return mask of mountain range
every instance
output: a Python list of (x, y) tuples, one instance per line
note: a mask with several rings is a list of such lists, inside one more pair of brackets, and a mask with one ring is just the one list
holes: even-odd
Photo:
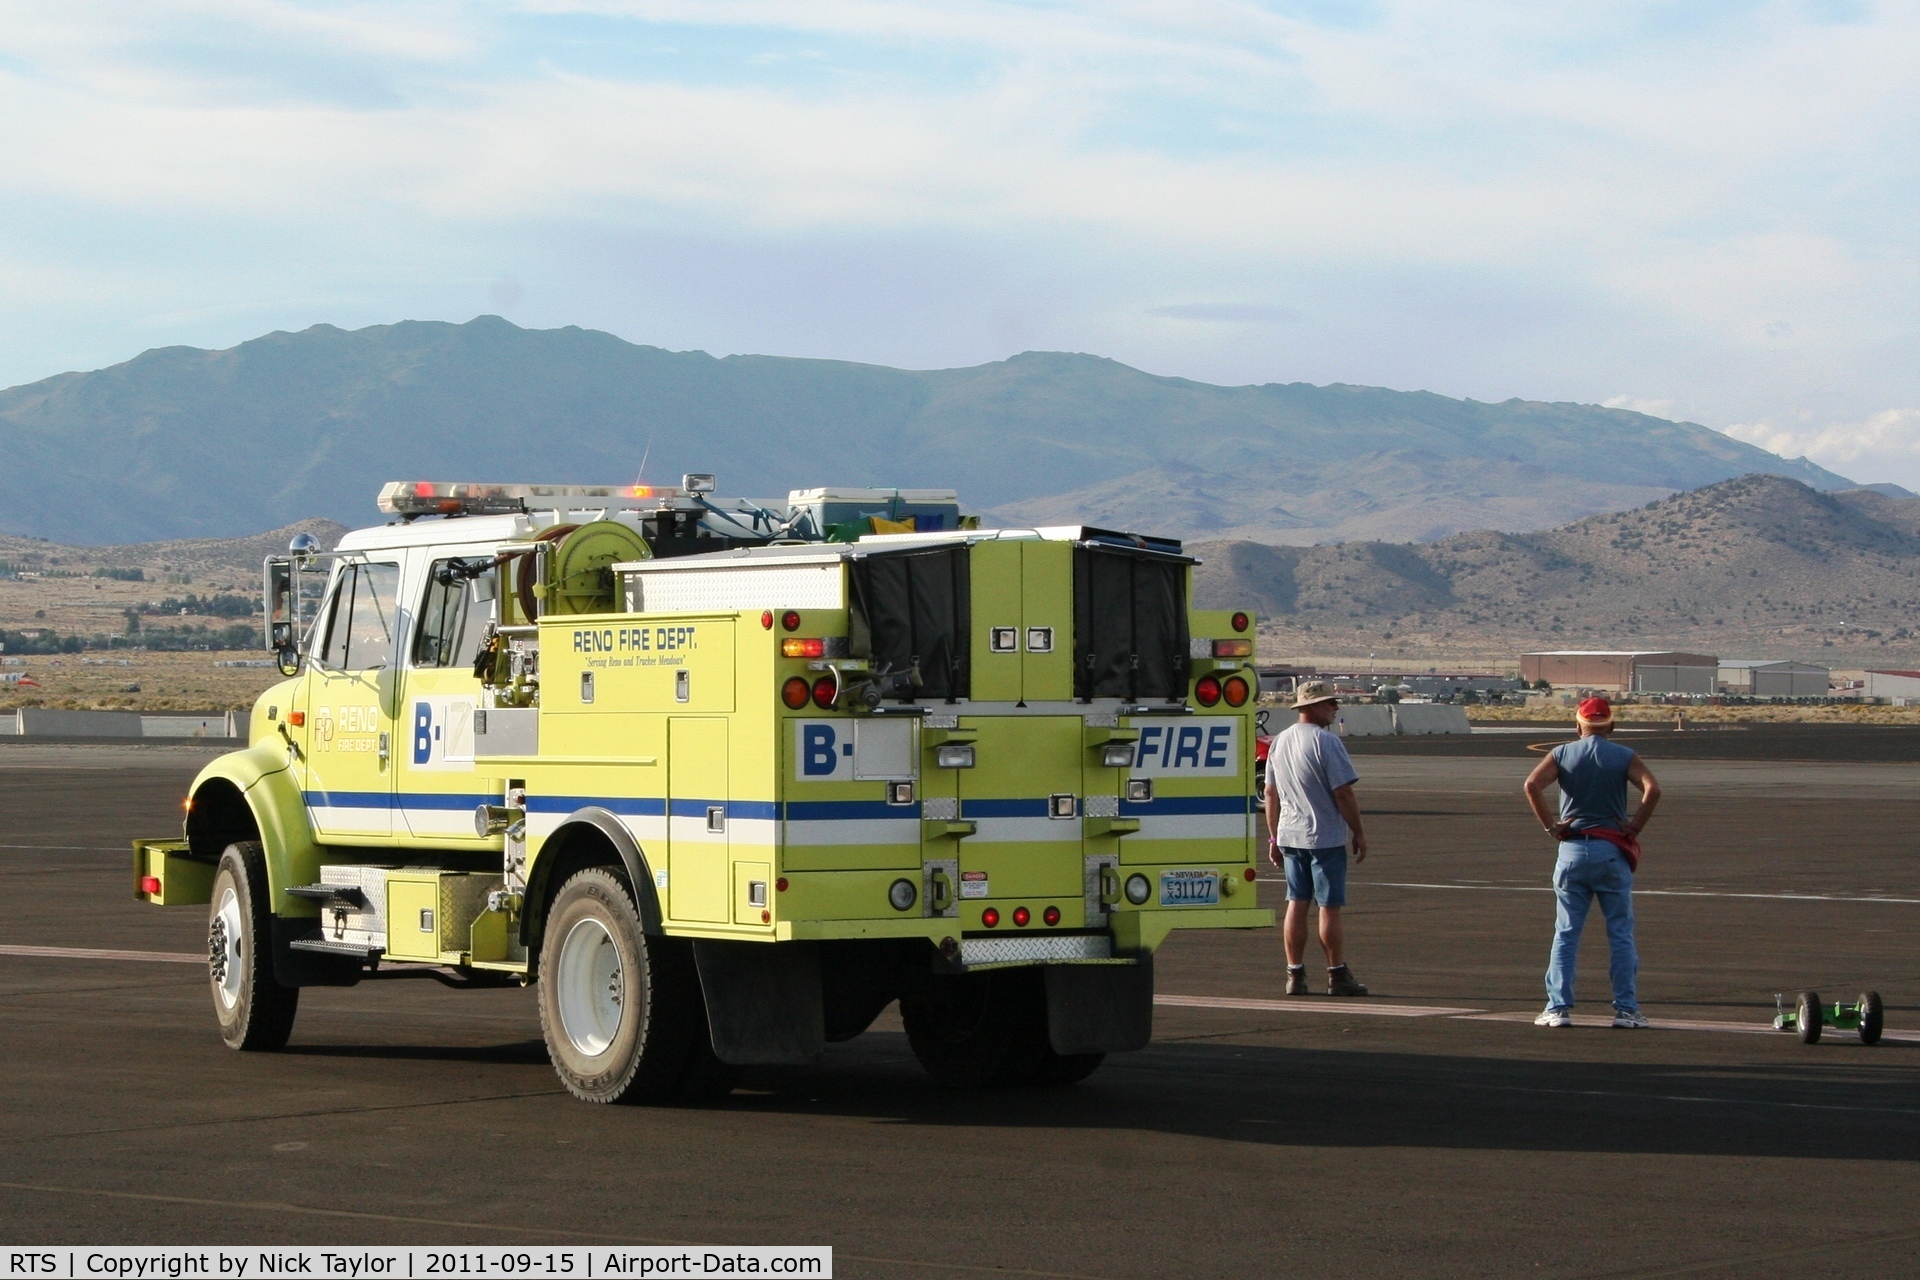
[(1196, 605), (1209, 608), (1254, 607), (1262, 617), (1265, 654), (1331, 653), (1423, 656), (1512, 655), (1526, 649), (1690, 649), (1726, 656), (1912, 665), (1920, 645), (1920, 501), (1861, 489), (1827, 494), (1785, 477), (1753, 475), (1682, 493), (1631, 511), (1589, 517), (1550, 531), (1516, 534), (1480, 530), (1415, 545), (1356, 540), (1339, 546), (1289, 547), (1234, 540), (1189, 546), (1203, 562), (1195, 580)]
[(584, 329), (526, 330), (489, 315), (464, 324), (409, 322), (346, 331), (327, 325), (267, 335), (223, 351), (165, 347), (103, 370), (62, 374), (0, 393), (0, 531), (86, 545), (241, 535), (312, 516), (361, 525), (377, 519), (371, 498), (390, 478), (621, 483), (674, 481), (682, 470), (718, 472), (723, 493), (770, 497), (816, 485), (955, 487), (968, 507), (1001, 522), (1099, 524), (1172, 535), (1306, 545), (1351, 539), (1430, 540), (1468, 529), (1535, 530), (1754, 472), (1786, 476), (1825, 491), (1852, 483), (1803, 459), (1789, 461), (1701, 426), (1591, 405), (1510, 400), (1496, 404), (1360, 386), (1291, 384), (1227, 387), (1152, 375), (1094, 355), (1032, 352), (973, 368), (915, 371), (827, 360), (672, 352)]

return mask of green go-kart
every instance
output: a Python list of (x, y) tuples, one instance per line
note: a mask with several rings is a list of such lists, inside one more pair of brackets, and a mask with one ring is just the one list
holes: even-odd
[(1861, 1044), (1874, 1045), (1880, 1040), (1883, 1028), (1883, 1005), (1879, 993), (1871, 991), (1861, 993), (1854, 1004), (1838, 1003), (1824, 1004), (1816, 991), (1801, 991), (1792, 1010), (1785, 1007), (1783, 995), (1776, 994), (1777, 1013), (1773, 1025), (1776, 1030), (1797, 1033), (1804, 1044), (1818, 1043), (1825, 1027), (1841, 1030), (1856, 1030)]

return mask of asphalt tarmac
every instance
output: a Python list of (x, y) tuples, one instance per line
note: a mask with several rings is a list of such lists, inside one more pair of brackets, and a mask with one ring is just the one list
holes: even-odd
[[(304, 995), (292, 1046), (280, 1055), (234, 1055), (217, 1039), (201, 965), (164, 958), (203, 951), (203, 909), (152, 909), (131, 899), (126, 839), (177, 829), (180, 798), (204, 748), (0, 746), (0, 1068), (0, 1240), (12, 1243), (831, 1243), (839, 1276), (1767, 1276), (1909, 1274), (1920, 1237), (1920, 859), (1920, 771), (1835, 735), (1781, 742), (1797, 759), (1767, 760), (1756, 729), (1733, 760), (1645, 752), (1667, 789), (1637, 885), (1642, 999), (1657, 1030), (1535, 1029), (1551, 917), (1551, 850), (1518, 793), (1531, 754), (1524, 734), (1488, 755), (1371, 746), (1357, 760), (1374, 853), (1353, 875), (1348, 921), (1352, 965), (1375, 994), (1364, 1001), (1282, 999), (1280, 941), (1272, 932), (1176, 936), (1161, 953), (1155, 1043), (1071, 1089), (951, 1094), (923, 1078), (892, 1018), (808, 1068), (755, 1071), (724, 1105), (685, 1110), (595, 1109), (567, 1098), (546, 1063), (530, 992), (450, 990), (428, 980), (386, 980)], [(1889, 1038), (1871, 1049), (1840, 1033), (1813, 1047), (1766, 1029), (1775, 993), (1808, 986), (1833, 999), (1873, 986), (1887, 1001)], [(1596, 918), (1582, 950), (1581, 1014), (1606, 1012), (1604, 935)], [(52, 956), (28, 948), (137, 952), (140, 960)]]

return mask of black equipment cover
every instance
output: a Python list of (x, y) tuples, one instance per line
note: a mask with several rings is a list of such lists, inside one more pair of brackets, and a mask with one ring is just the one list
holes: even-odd
[(970, 591), (968, 547), (961, 545), (929, 550), (877, 553), (853, 558), (848, 569), (852, 588), (849, 647), (852, 657), (871, 659), (876, 670), (896, 674), (918, 672), (912, 697), (953, 700), (970, 696)]
[(1190, 643), (1185, 591), (1190, 560), (1100, 544), (1080, 544), (1074, 551), (1075, 653), (1075, 696), (1083, 700), (1098, 697), (1177, 701), (1185, 699)]

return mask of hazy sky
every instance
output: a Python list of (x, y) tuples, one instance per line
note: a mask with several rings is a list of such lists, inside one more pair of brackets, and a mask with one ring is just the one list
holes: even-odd
[(1603, 401), (1701, 422), (1857, 477), (1920, 486), (1920, 7), (1854, 0), (1765, 3), (1021, 3), (831, 0), (274, 3), (264, 0), (0, 1), (0, 385), (115, 362), (155, 345), (227, 346), (271, 329), (497, 313), (528, 327), (580, 324), (666, 348), (822, 356), (926, 368), (979, 363), (1031, 348), (1094, 351), (1157, 372), (1220, 382), (1346, 381), (1475, 397)]

